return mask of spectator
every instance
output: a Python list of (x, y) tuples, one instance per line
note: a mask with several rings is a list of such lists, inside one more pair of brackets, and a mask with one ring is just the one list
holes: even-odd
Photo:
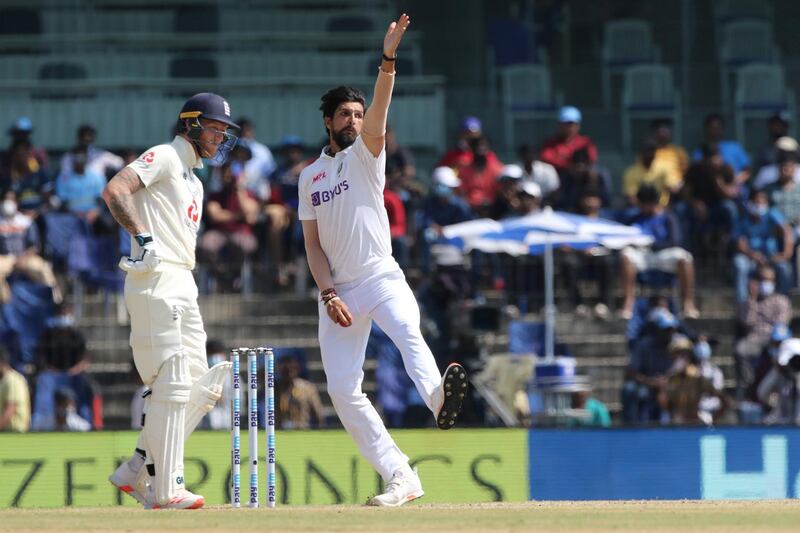
[(521, 178), (525, 181), (531, 181), (537, 184), (541, 188), (544, 201), (547, 202), (552, 200), (553, 196), (557, 194), (560, 187), (560, 181), (558, 173), (552, 165), (536, 159), (537, 153), (533, 145), (528, 144), (520, 147), (518, 153), (520, 161), (519, 165), (523, 172)]
[(768, 265), (761, 265), (749, 278), (747, 298), (739, 304), (737, 314), (738, 326), (743, 335), (737, 342), (734, 350), (737, 384), (740, 398), (753, 381), (753, 370), (755, 360), (767, 345), (777, 326), (787, 326), (791, 318), (791, 302), (787, 296), (775, 292), (775, 271)]
[(703, 398), (709, 396), (717, 398), (720, 402), (721, 408), (716, 414), (715, 420), (723, 415), (730, 402), (726, 395), (714, 387), (712, 383), (701, 374), (694, 352), (693, 344), (688, 337), (679, 334), (674, 335), (668, 347), (668, 351), (673, 362), (666, 385), (659, 393), (659, 403), (663, 411), (668, 414), (669, 422), (673, 424), (697, 424), (703, 422), (700, 413), (700, 405)]
[(768, 196), (771, 207), (775, 209), (782, 214), (788, 225), (792, 228), (795, 241), (800, 237), (800, 173), (800, 167), (797, 163), (796, 156), (785, 153), (780, 154), (781, 160), (779, 173), (777, 181), (766, 187), (765, 191)]
[(414, 156), (410, 150), (397, 142), (396, 134), (393, 128), (387, 124), (386, 131), (385, 151), (386, 153), (386, 175), (393, 177), (400, 178), (400, 183), (403, 187), (409, 181), (413, 180), (416, 176), (416, 169)]
[(451, 167), (444, 166), (435, 168), (432, 175), (432, 186), (429, 194), (422, 203), (420, 216), (421, 220), (418, 228), (419, 234), (420, 254), (422, 267), (425, 272), (430, 272), (431, 262), (430, 245), (438, 240), (442, 234), (442, 227), (470, 220), (473, 216), (468, 204), (461, 198), (455, 195), (455, 190), (462, 184)]
[(92, 429), (91, 424), (77, 413), (75, 393), (69, 388), (62, 388), (55, 392), (55, 411), (51, 426), (49, 423), (44, 427), (36, 429), (38, 430), (80, 432), (86, 432)]
[[(713, 113), (706, 116), (704, 123), (704, 143), (718, 146), (719, 152), (724, 162), (730, 166), (733, 170), (736, 184), (741, 184), (749, 180), (751, 170), (750, 168), (751, 164), (750, 157), (739, 142), (735, 140), (723, 140), (725, 124), (721, 114)], [(701, 148), (697, 148), (692, 155), (692, 159), (696, 161), (700, 160), (703, 156)]]
[(694, 268), (692, 254), (680, 246), (681, 240), (679, 224), (674, 214), (665, 210), (659, 203), (659, 192), (651, 185), (643, 185), (637, 193), (638, 209), (626, 223), (642, 229), (643, 234), (652, 236), (654, 240), (649, 248), (626, 247), (621, 254), (621, 279), (624, 296), (623, 308), (620, 313), (623, 318), (629, 319), (633, 313), (636, 277), (637, 273), (649, 270), (656, 270), (677, 275), (683, 314), (688, 318), (697, 318), (699, 314), (694, 302)]
[(667, 383), (669, 371), (672, 365), (667, 349), (679, 324), (674, 315), (663, 309), (652, 315), (652, 328), (642, 334), (631, 350), (630, 357), (626, 370), (622, 394), (623, 419), (625, 423), (655, 422), (661, 419), (658, 397), (661, 390)]
[(664, 163), (663, 158), (660, 162), (656, 160), (657, 146), (653, 141), (648, 141), (641, 147), (635, 163), (626, 169), (623, 179), (623, 187), (626, 198), (629, 205), (636, 205), (636, 194), (644, 184), (654, 186), (659, 195), (659, 202), (662, 207), (669, 205), (671, 196), (679, 190), (683, 182), (683, 176), (678, 167), (671, 167)]
[(767, 407), (770, 411), (764, 419), (764, 424), (791, 424), (796, 425), (800, 423), (800, 402), (798, 402), (798, 375), (800, 371), (800, 339), (794, 338), (789, 338), (781, 342), (773, 357), (772, 367), (758, 386), (757, 397), (761, 404)]
[(55, 184), (55, 191), (60, 200), (65, 204), (68, 210), (91, 224), (96, 220), (100, 213), (99, 207), (103, 189), (107, 179), (87, 165), (87, 153), (85, 148), (76, 148), (71, 153), (70, 163), (58, 177)]
[(517, 165), (503, 165), (498, 182), (498, 193), (489, 213), (490, 219), (499, 220), (515, 215), (519, 210), (519, 200), (520, 182), (523, 175), (523, 170)]
[(723, 161), (717, 145), (703, 144), (703, 158), (691, 165), (686, 175), (681, 193), (684, 203), (679, 209), (685, 230), (691, 236), (712, 233), (716, 231), (729, 235), (738, 219), (738, 208), (736, 201), (739, 195), (739, 187), (735, 182), (733, 169)]
[(746, 208), (747, 213), (739, 220), (733, 236), (736, 247), (734, 261), (737, 302), (744, 302), (748, 296), (748, 280), (752, 271), (759, 266), (771, 265), (775, 271), (778, 291), (787, 295), (791, 282), (792, 269), (789, 261), (794, 251), (794, 240), (792, 232), (781, 213), (774, 209), (770, 209), (767, 195), (764, 191), (752, 190)]
[(571, 400), (572, 404), (572, 409), (585, 411), (585, 415), (576, 417), (570, 419), (570, 423), (582, 426), (607, 427), (611, 427), (611, 420), (609, 412), (606, 405), (591, 395), (591, 389), (587, 390), (581, 390), (573, 392)]
[(405, 207), (401, 198), (396, 191), (398, 185), (397, 178), (388, 179), (384, 188), (384, 205), (386, 210), (389, 223), (390, 234), (392, 250), (392, 255), (398, 263), (402, 270), (408, 266), (407, 234), (406, 215)]
[(672, 174), (683, 176), (687, 170), (689, 165), (688, 154), (684, 148), (672, 143), (672, 129), (673, 125), (671, 119), (665, 118), (660, 118), (652, 121), (650, 125), (651, 137), (656, 146), (655, 165), (665, 167)]
[(11, 367), (8, 353), (3, 345), (0, 345), (0, 431), (27, 432), (30, 428), (30, 396), (27, 382), (22, 375)]
[[(598, 298), (593, 308), (596, 317), (604, 320), (608, 318), (612, 295), (611, 294), (615, 264), (614, 256), (606, 247), (599, 246), (582, 250), (578, 250), (568, 247), (561, 247), (562, 272), (566, 285), (570, 289), (571, 303), (578, 316), (587, 316), (591, 313), (585, 304), (581, 289), (584, 281), (595, 279), (598, 290)], [(579, 201), (580, 209), (579, 213), (590, 218), (599, 218), (602, 201), (597, 190), (586, 189)]]
[(9, 302), (11, 294), (7, 279), (12, 273), (17, 273), (34, 282), (42, 284), (51, 288), (54, 301), (59, 302), (62, 297), (51, 265), (38, 254), (40, 242), (38, 229), (31, 217), (18, 211), (15, 194), (9, 191), (4, 194), (2, 204), (0, 204), (0, 303)]
[[(695, 360), (701, 376), (710, 382), (715, 389), (721, 393), (724, 389), (724, 375), (720, 367), (715, 364), (711, 361), (712, 352), (711, 341), (706, 335), (702, 334), (698, 336), (693, 349)], [(702, 395), (699, 407), (699, 417), (706, 425), (710, 425), (721, 414), (722, 403), (720, 399), (714, 395)]]
[(289, 285), (289, 264), (285, 251), (287, 231), (290, 238), (290, 258), (302, 245), (302, 233), (297, 225), (297, 213), (299, 201), (298, 185), (300, 173), (308, 164), (308, 160), (304, 158), (305, 147), (301, 139), (294, 135), (288, 135), (283, 138), (279, 149), (281, 162), (271, 179), (273, 189), (270, 202), (264, 207), (269, 248), (276, 283), (280, 288)]
[(580, 150), (586, 150), (589, 157), (589, 164), (594, 164), (597, 160), (597, 149), (590, 138), (580, 134), (582, 115), (578, 108), (571, 106), (564, 106), (559, 111), (558, 119), (559, 123), (556, 135), (545, 141), (541, 149), (539, 159), (553, 166), (560, 174), (568, 170), (574, 154)]
[(589, 151), (584, 148), (573, 153), (568, 171), (562, 173), (557, 205), (568, 211), (575, 212), (579, 210), (579, 201), (586, 190), (595, 190), (599, 192), (604, 207), (609, 207), (611, 198), (611, 179), (608, 170), (599, 164), (591, 163)]
[[(231, 399), (231, 385), (229, 380), (226, 380), (222, 387), (222, 397), (216, 403), (203, 423), (203, 427), (218, 430), (231, 428), (231, 415), (230, 411)], [(218, 339), (209, 339), (206, 343), (206, 349), (208, 364), (209, 368), (227, 360), (227, 352), (224, 345)]]
[(518, 197), (518, 216), (527, 216), (535, 214), (541, 211), (542, 194), (541, 190), (537, 184), (532, 182), (524, 182), (519, 186)]
[[(223, 189), (210, 195), (205, 211), (206, 229), (199, 242), (199, 250), (216, 275), (225, 278), (236, 274), (224, 266), (240, 265), (257, 250), (257, 241), (254, 234), (253, 227), (258, 218), (259, 204), (253, 193), (246, 189), (243, 168), (235, 162), (224, 162), (220, 169)], [(244, 280), (234, 278), (233, 287)]]
[(37, 430), (51, 429), (53, 408), (56, 394), (59, 390), (66, 388), (71, 390), (80, 416), (86, 420), (95, 420), (99, 426), (103, 421), (93, 415), (95, 396), (92, 383), (87, 373), (89, 361), (85, 336), (75, 325), (71, 307), (65, 303), (56, 308), (56, 313), (47, 323), (39, 338), (37, 349), (37, 362), (39, 369), (36, 379), (36, 387), (33, 416), (33, 428)]
[(102, 177), (104, 182), (122, 168), (123, 164), (122, 158), (108, 151), (99, 148), (94, 145), (96, 138), (96, 131), (93, 126), (85, 124), (78, 127), (77, 134), (77, 144), (72, 150), (64, 154), (60, 162), (59, 175), (69, 175), (73, 173), (82, 174), (83, 170), (76, 169), (74, 160), (77, 155), (84, 154), (85, 158), (82, 165), (89, 171)]
[[(8, 134), (10, 138), (8, 153), (12, 152), (10, 148), (19, 143), (31, 145), (31, 154), (38, 166), (38, 170), (41, 170), (45, 175), (49, 174), (49, 159), (45, 148), (37, 147), (32, 143), (31, 138), (33, 131), (33, 122), (27, 117), (18, 117), (8, 129)], [(0, 167), (7, 165), (0, 161)]]
[(270, 184), (269, 179), (278, 168), (271, 152), (267, 146), (256, 140), (254, 124), (249, 118), (243, 117), (236, 123), (240, 125), (238, 145), (248, 149), (250, 156), (244, 164), (244, 185), (247, 190), (253, 193), (258, 200), (262, 202), (268, 201), (270, 197)]
[(752, 188), (757, 189), (764, 189), (783, 179), (796, 182), (800, 182), (800, 166), (797, 165), (798, 151), (798, 144), (796, 140), (790, 137), (783, 137), (776, 141), (775, 159), (774, 163), (765, 166), (761, 168), (752, 183)]
[(789, 135), (790, 117), (788, 111), (780, 111), (769, 117), (766, 124), (768, 141), (759, 153), (756, 159), (753, 171), (757, 175), (761, 168), (775, 163), (777, 153), (780, 148), (778, 146), (778, 140)]
[(32, 146), (29, 141), (19, 141), (12, 145), (8, 154), (8, 165), (2, 169), (0, 176), (0, 191), (13, 191), (18, 199), (19, 209), (34, 217), (42, 205), (42, 195), (45, 189), (52, 186), (45, 170), (41, 167), (36, 158)]
[(488, 157), (491, 152), (488, 141), (485, 137), (470, 140), (470, 145), (473, 155), (471, 164), (462, 168), (458, 174), (461, 181), (460, 192), (472, 209), (483, 215), (487, 215), (490, 208), (496, 197), (498, 185), (497, 180), (502, 170), (502, 165), (497, 159)]
[[(474, 154), (471, 145), (472, 142), (482, 137), (482, 125), (480, 120), (476, 117), (469, 116), (464, 118), (460, 126), (457, 141), (456, 147), (447, 152), (440, 160), (437, 166), (447, 166), (459, 171), (473, 164)], [(496, 155), (490, 150), (485, 154), (488, 162), (492, 166), (499, 162)]]
[(322, 411), (322, 404), (317, 390), (314, 384), (300, 377), (301, 366), (299, 361), (296, 357), (287, 355), (278, 359), (276, 363), (276, 421), (281, 429), (309, 429), (313, 427), (320, 427), (324, 425), (324, 419)]

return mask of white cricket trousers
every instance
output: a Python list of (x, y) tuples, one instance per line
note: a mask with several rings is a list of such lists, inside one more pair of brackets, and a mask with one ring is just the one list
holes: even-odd
[(361, 453), (387, 482), (394, 472), (408, 464), (408, 457), (402, 453), (390, 436), (379, 415), (360, 387), (364, 378), (363, 366), (372, 320), (386, 333), (400, 350), (406, 370), (429, 409), (435, 412), (442, 400), (438, 398), (441, 379), (434, 357), (420, 333), (420, 314), (418, 304), (402, 272), (398, 271), (380, 274), (336, 287), (338, 296), (346, 303), (353, 316), (352, 325), (346, 328), (338, 325), (329, 318), (323, 304), (319, 303), (319, 341), (328, 390), (335, 409), (345, 428), (355, 441)]

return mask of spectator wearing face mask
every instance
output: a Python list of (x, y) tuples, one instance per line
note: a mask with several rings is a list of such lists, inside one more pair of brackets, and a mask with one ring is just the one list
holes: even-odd
[(704, 397), (713, 397), (719, 400), (720, 408), (713, 417), (712, 422), (723, 416), (730, 403), (730, 399), (713, 385), (711, 381), (703, 376), (695, 354), (693, 343), (688, 337), (678, 334), (673, 337), (668, 348), (669, 354), (673, 361), (665, 387), (659, 392), (659, 402), (671, 424), (694, 424), (705, 423), (701, 416), (701, 402)]
[(8, 191), (3, 195), (3, 199), (0, 205), (0, 304), (9, 301), (11, 294), (10, 288), (6, 280), (13, 273), (19, 274), (29, 280), (46, 285), (52, 289), (54, 302), (61, 302), (61, 293), (58, 287), (51, 265), (38, 254), (38, 250), (40, 242), (38, 228), (31, 217), (18, 211), (15, 193)]
[(763, 265), (750, 278), (748, 284), (748, 295), (745, 301), (739, 304), (738, 317), (739, 326), (744, 335), (736, 344), (734, 351), (737, 380), (737, 389), (741, 398), (743, 392), (754, 382), (753, 371), (756, 359), (770, 340), (776, 326), (787, 326), (791, 318), (791, 303), (786, 295), (775, 293), (775, 272), (769, 265)]
[(484, 136), (470, 140), (470, 147), (473, 153), (472, 163), (458, 171), (458, 177), (461, 181), (459, 188), (459, 194), (463, 197), (474, 211), (487, 215), (497, 195), (499, 178), (504, 166), (498, 161), (489, 157), (491, 152), (488, 140)]
[(765, 266), (770, 266), (774, 269), (777, 290), (783, 294), (787, 294), (791, 283), (792, 270), (789, 260), (794, 252), (794, 240), (792, 232), (781, 213), (770, 208), (766, 192), (755, 190), (750, 193), (746, 208), (747, 213), (739, 221), (734, 231), (733, 236), (737, 252), (734, 258), (735, 277), (737, 302), (744, 302), (749, 296), (748, 280), (753, 270)]
[[(693, 348), (695, 360), (701, 376), (710, 382), (713, 386), (715, 390), (722, 392), (724, 389), (724, 375), (720, 367), (712, 362), (712, 342), (704, 333), (698, 336)], [(711, 424), (719, 412), (722, 407), (722, 403), (718, 397), (714, 395), (703, 395), (700, 401), (699, 412), (700, 419), (707, 424)]]

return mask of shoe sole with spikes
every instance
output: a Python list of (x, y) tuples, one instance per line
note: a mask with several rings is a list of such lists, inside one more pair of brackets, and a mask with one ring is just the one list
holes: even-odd
[(449, 429), (453, 427), (460, 413), (462, 406), (468, 387), (468, 383), (466, 371), (463, 366), (457, 363), (451, 363), (447, 368), (443, 376), (442, 383), (444, 394), (444, 399), (443, 404), (436, 418), (438, 428), (444, 430)]

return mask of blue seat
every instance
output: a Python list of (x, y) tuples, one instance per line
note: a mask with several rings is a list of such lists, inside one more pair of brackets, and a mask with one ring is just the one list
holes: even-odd
[[(545, 353), (545, 324), (540, 322), (531, 322), (520, 320), (510, 322), (508, 330), (509, 344), (509, 352), (514, 353), (534, 353), (542, 357)], [(567, 345), (554, 341), (554, 353), (557, 355), (572, 355)]]
[(87, 224), (73, 213), (65, 212), (49, 212), (42, 215), (44, 223), (44, 256), (51, 261), (56, 271), (64, 273), (67, 269), (71, 239), (88, 235), (89, 230)]
[(68, 259), (68, 269), (70, 274), (91, 286), (100, 288), (114, 292), (119, 292), (123, 289), (124, 280), (122, 271), (118, 268), (119, 254), (118, 242), (115, 238), (82, 236), (70, 239)]

